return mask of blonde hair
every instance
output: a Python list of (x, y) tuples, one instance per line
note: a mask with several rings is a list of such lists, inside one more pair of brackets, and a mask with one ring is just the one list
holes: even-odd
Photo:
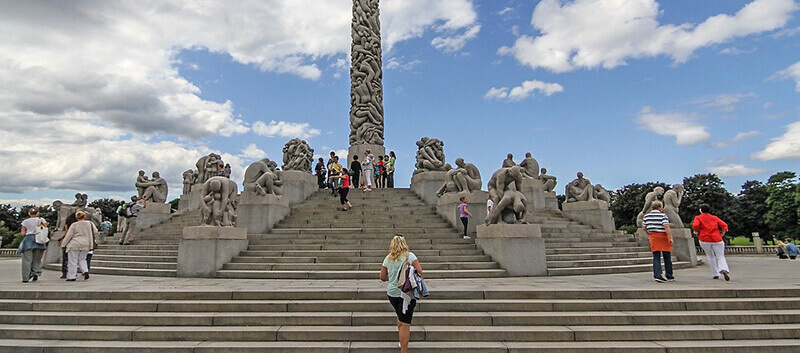
[(390, 243), (390, 250), (388, 256), (386, 257), (393, 261), (396, 261), (407, 255), (409, 251), (409, 249), (405, 241), (404, 237), (400, 235), (395, 235), (392, 239)]
[(76, 217), (76, 219), (81, 220), (85, 218), (85, 212), (83, 211), (77, 211), (75, 215)]
[(651, 208), (655, 210), (655, 209), (659, 209), (659, 208), (663, 207), (663, 203), (660, 201), (653, 201), (651, 205)]

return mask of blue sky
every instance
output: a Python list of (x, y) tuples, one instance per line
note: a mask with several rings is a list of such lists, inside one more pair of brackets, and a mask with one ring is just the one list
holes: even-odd
[[(382, 1), (384, 36), (394, 36), (384, 47), (384, 92), (386, 148), (398, 152), (397, 185), (408, 186), (413, 168), (416, 141), (423, 135), (443, 139), (448, 162), (460, 156), (477, 165), (486, 180), (510, 151), (518, 162), (527, 150), (560, 181), (557, 191), (579, 171), (607, 188), (658, 180), (673, 184), (695, 173), (718, 172), (733, 193), (747, 179), (765, 180), (774, 171), (797, 170), (800, 153), (800, 11), (794, 1), (666, 1), (638, 0), (621, 9), (611, 1), (433, 1), (428, 19), (413, 21), (426, 3), (413, 0)], [(58, 74), (59, 79), (14, 96), (0, 94), (0, 118), (8, 125), (27, 120), (59, 122), (61, 132), (78, 136), (95, 150), (78, 156), (89, 161), (71, 166), (50, 161), (41, 168), (56, 170), (41, 182), (9, 175), (0, 195), (2, 202), (42, 201), (54, 198), (70, 198), (76, 189), (97, 197), (130, 195), (137, 169), (169, 171), (173, 197), (177, 197), (180, 171), (192, 167), (197, 156), (212, 151), (224, 152), (240, 169), (264, 154), (279, 161), (281, 146), (292, 137), (303, 135), (318, 154), (347, 149), (349, 96), (347, 45), (349, 30), (347, 1), (337, 1), (311, 15), (330, 19), (322, 37), (312, 29), (296, 31), (297, 22), (270, 24), (263, 36), (254, 36), (240, 27), (264, 23), (257, 6), (244, 14), (233, 12), (231, 24), (208, 27), (177, 9), (160, 9), (164, 17), (110, 32), (127, 34), (124, 59), (92, 47), (72, 49), (76, 58), (90, 57), (94, 65), (114, 67), (100, 80), (89, 66)], [(12, 74), (30, 75), (25, 63), (30, 58), (43, 68), (72, 70), (40, 47), (25, 44), (34, 38), (47, 37), (47, 28), (26, 27), (22, 19), (44, 11), (36, 6), (20, 6), (20, 20), (0, 26), (1, 31), (19, 39), (0, 47), (0, 59), (8, 59), (6, 81), (14, 83)], [(25, 157), (26, 144), (7, 131), (11, 144), (0, 150), (1, 165), (16, 172), (32, 166), (10, 161)], [(100, 25), (83, 27), (65, 22), (63, 38), (47, 38), (66, 45), (81, 35), (99, 36), (98, 43), (109, 43)], [(123, 5), (70, 10), (115, 19), (148, 7), (130, 9)], [(50, 137), (48, 158), (59, 155), (72, 142)], [(90, 89), (70, 89), (69, 79), (88, 84), (99, 79), (103, 96)], [(169, 109), (139, 109), (152, 95)], [(48, 95), (48, 105), (58, 105), (54, 112), (39, 101), (27, 103), (34, 94)], [(82, 103), (99, 101), (122, 102), (108, 108)], [(160, 35), (177, 38), (170, 42), (147, 32), (161, 25)], [(550, 54), (567, 49), (567, 59)], [(63, 85), (70, 94), (48, 89)], [(281, 34), (298, 43), (286, 46)], [(158, 57), (150, 57), (159, 47), (165, 51)], [(114, 74), (124, 78), (114, 85)], [(111, 153), (117, 146), (128, 151)]]

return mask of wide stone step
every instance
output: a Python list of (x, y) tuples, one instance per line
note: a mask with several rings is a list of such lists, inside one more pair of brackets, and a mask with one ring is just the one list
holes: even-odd
[[(247, 249), (251, 251), (268, 250), (381, 250), (388, 251), (388, 247), (385, 241), (380, 243), (364, 244), (334, 244), (312, 245), (300, 245), (296, 244), (276, 245), (250, 245)], [(408, 245), (415, 251), (420, 250), (438, 250), (465, 249), (473, 250), (477, 249), (476, 244), (421, 244), (417, 243)]]
[(144, 262), (118, 261), (98, 260), (93, 258), (91, 263), (92, 265), (92, 273), (98, 267), (102, 268), (104, 267), (138, 269), (154, 269), (177, 270), (177, 262)]
[(124, 250), (128, 251), (133, 250), (163, 250), (178, 251), (178, 244), (147, 245), (145, 244), (123, 245), (107, 244), (109, 245), (99, 245), (96, 251), (115, 250)]
[(93, 256), (93, 261), (97, 260), (100, 261), (115, 261), (138, 262), (177, 262), (177, 256), (141, 256), (130, 254), (132, 255), (107, 255), (100, 252), (96, 252)]
[[(373, 263), (254, 263), (232, 262), (224, 265), (223, 270), (246, 270), (269, 271), (291, 271), (304, 270), (327, 271), (347, 271), (347, 270), (360, 271), (369, 270), (374, 271), (381, 267), (377, 262)], [(499, 269), (498, 263), (492, 262), (466, 262), (438, 263), (434, 262), (424, 264), (424, 269), (426, 273), (430, 270), (461, 270), (484, 269)]]
[(409, 242), (413, 239), (428, 239), (432, 240), (439, 239), (459, 239), (463, 236), (454, 231), (446, 230), (440, 233), (421, 233), (411, 234), (403, 232), (396, 232), (389, 230), (385, 231), (368, 233), (342, 233), (320, 234), (310, 234), (276, 233), (262, 234), (258, 237), (263, 241), (268, 241), (274, 239), (314, 239), (321, 242), (327, 240), (384, 240), (388, 246), (389, 241), (397, 234), (402, 234)]
[(652, 257), (651, 252), (617, 252), (613, 253), (599, 253), (595, 254), (589, 253), (567, 254), (553, 255), (547, 255), (547, 261), (561, 261), (584, 260), (595, 260), (614, 259), (633, 258)]
[[(327, 245), (367, 245), (376, 244), (388, 246), (387, 239), (325, 239), (321, 240), (315, 239), (289, 238), (270, 238), (268, 239), (255, 239), (250, 242), (250, 246), (273, 245), (286, 245), (290, 244), (305, 245), (316, 245), (320, 246)], [(434, 238), (423, 238), (415, 237), (413, 238), (409, 236), (406, 243), (412, 248), (417, 245), (424, 244), (474, 244), (474, 239), (464, 239), (458, 236)]]
[(547, 265), (548, 269), (563, 268), (593, 267), (622, 266), (644, 264), (652, 264), (652, 257), (641, 257), (639, 258), (606, 259), (598, 260), (577, 260), (547, 261)]
[[(580, 267), (558, 268), (550, 268), (548, 265), (548, 275), (553, 276), (576, 275), (584, 275), (607, 274), (619, 273), (640, 272), (645, 272), (652, 271), (652, 259), (646, 263), (630, 265), (608, 266)], [(691, 263), (687, 262), (673, 262), (673, 269), (691, 268)], [(675, 275), (679, 278), (679, 273)]]
[(549, 247), (545, 250), (547, 255), (556, 254), (571, 254), (594, 253), (605, 253), (628, 252), (650, 252), (649, 246), (633, 246), (629, 247), (620, 248), (610, 247), (590, 247), (586, 248), (576, 247), (563, 247), (557, 248)]
[[(301, 270), (295, 271), (285, 270), (281, 271), (277, 270), (221, 270), (217, 271), (217, 277), (224, 278), (250, 278), (273, 279), (373, 279), (377, 278), (377, 269), (371, 270), (333, 271), (315, 270)], [(473, 269), (469, 270), (425, 270), (425, 277), (429, 279), (446, 278), (484, 278), (503, 277), (506, 275), (506, 271), (502, 269)]]
[[(311, 257), (309, 256), (322, 257), (351, 257), (360, 256), (383, 257), (387, 256), (388, 250), (385, 249), (381, 250), (276, 250), (272, 251), (268, 250), (257, 250), (259, 251), (248, 250), (241, 252), (239, 256), (265, 256), (269, 257), (282, 256)], [(416, 250), (412, 251), (419, 257), (433, 256), (466, 255), (483, 255), (483, 251), (476, 249), (435, 249), (433, 250)]]
[(101, 250), (103, 251), (98, 251), (98, 254), (109, 255), (119, 255), (126, 256), (134, 254), (138, 256), (164, 256), (177, 257), (179, 251), (175, 250), (147, 250), (125, 249), (116, 250), (106, 249)]
[[(231, 263), (279, 263), (283, 262), (298, 263), (360, 263), (381, 264), (386, 254), (379, 256), (341, 256), (329, 257), (307, 256), (303, 257), (293, 256), (244, 256), (240, 255), (232, 259)], [(468, 255), (466, 256), (434, 256), (424, 259), (424, 263), (451, 262), (488, 262), (492, 261), (490, 256), (486, 255)]]

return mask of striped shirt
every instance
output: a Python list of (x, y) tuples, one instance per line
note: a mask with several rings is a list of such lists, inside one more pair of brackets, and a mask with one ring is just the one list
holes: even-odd
[(669, 220), (666, 214), (660, 211), (656, 210), (652, 210), (644, 216), (643, 223), (649, 233), (655, 232), (658, 233), (666, 233), (666, 230), (664, 226), (669, 224)]

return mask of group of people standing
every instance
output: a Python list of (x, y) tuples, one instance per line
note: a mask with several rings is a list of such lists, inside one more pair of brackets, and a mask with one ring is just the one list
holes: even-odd
[(372, 191), (373, 187), (378, 188), (393, 188), (396, 156), (393, 150), (388, 155), (375, 157), (370, 150), (365, 149), (363, 162), (359, 160), (359, 156), (353, 156), (349, 169), (342, 166), (338, 156), (332, 150), (327, 165), (321, 156), (315, 166), (314, 170), (320, 189), (331, 189), (332, 195), (339, 195), (344, 212), (351, 209), (352, 205), (347, 198), (351, 188), (359, 188), (365, 191)]
[[(97, 242), (98, 230), (94, 223), (86, 219), (86, 214), (84, 210), (79, 210), (67, 217), (64, 227), (65, 235), (58, 241), (62, 251), (62, 279), (69, 281), (77, 281), (77, 271), (80, 270), (85, 280), (89, 280), (89, 267), (93, 250), (97, 248)], [(28, 213), (28, 218), (22, 221), (21, 228), (23, 239), (18, 250), (22, 255), (21, 271), (22, 275), (22, 282), (37, 281), (42, 273), (42, 259), (45, 254), (50, 235), (48, 222), (40, 217), (38, 208), (31, 208)], [(46, 232), (46, 236), (37, 237), (38, 232)]]

